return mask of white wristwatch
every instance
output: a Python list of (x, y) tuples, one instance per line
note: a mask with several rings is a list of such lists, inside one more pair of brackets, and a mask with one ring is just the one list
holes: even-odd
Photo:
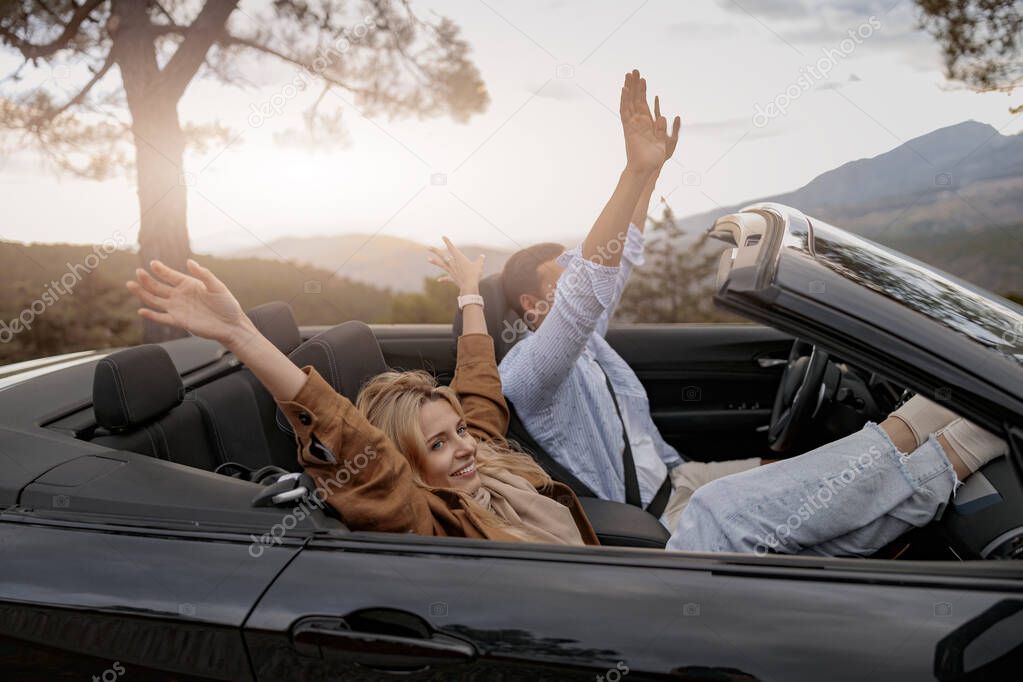
[(457, 302), (460, 311), (467, 305), (476, 304), (484, 307), (484, 298), (478, 294), (470, 294), (466, 295), (457, 296)]

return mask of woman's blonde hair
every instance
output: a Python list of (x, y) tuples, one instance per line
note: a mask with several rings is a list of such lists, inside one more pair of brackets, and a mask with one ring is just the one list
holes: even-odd
[[(464, 420), (464, 412), (455, 391), (446, 386), (440, 386), (432, 375), (424, 371), (390, 372), (376, 375), (364, 385), (357, 398), (356, 407), (365, 415), (369, 422), (386, 434), (410, 463), (414, 481), (418, 486), (432, 490), (436, 488), (427, 484), (422, 478), (420, 472), (429, 451), (420, 426), (419, 413), (424, 404), (433, 400), (446, 400)], [(492, 476), (503, 471), (518, 475), (539, 491), (550, 487), (552, 479), (531, 457), (513, 449), (507, 441), (483, 440), (477, 438), (476, 467), (481, 474)], [(454, 489), (448, 489), (456, 493), (486, 522), (496, 527), (508, 526), (501, 518), (475, 501), (471, 495)]]

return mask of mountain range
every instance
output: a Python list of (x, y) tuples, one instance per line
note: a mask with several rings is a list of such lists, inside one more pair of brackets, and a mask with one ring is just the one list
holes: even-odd
[[(254, 247), (225, 254), (234, 257), (250, 257), (297, 261), (329, 270), (353, 280), (401, 292), (417, 292), (423, 289), (424, 279), (438, 276), (440, 271), (425, 260), (429, 255), (426, 245), (412, 240), (384, 235), (347, 235), (279, 238), (262, 247)], [(476, 245), (459, 246), (468, 257), (474, 259), (483, 253), (486, 257), (484, 271), (486, 275), (500, 271), (512, 251)]]
[[(693, 235), (703, 232), (719, 217), (752, 203), (771, 200), (795, 207), (809, 215), (890, 246), (980, 286), (1002, 293), (1023, 291), (1023, 134), (1005, 136), (990, 125), (968, 120), (904, 142), (886, 153), (849, 162), (818, 176), (803, 187), (790, 192), (759, 198), (678, 219), (681, 227)], [(425, 245), (409, 240), (384, 236), (342, 235), (338, 236), (277, 239), (266, 247), (234, 252), (231, 256), (291, 259), (342, 273), (355, 280), (403, 291), (420, 291), (425, 277), (434, 276), (434, 268), (425, 262)], [(472, 257), (485, 252), (487, 274), (500, 270), (511, 251), (471, 245), (463, 250)], [(770, 173), (770, 160), (765, 160), (765, 173)]]

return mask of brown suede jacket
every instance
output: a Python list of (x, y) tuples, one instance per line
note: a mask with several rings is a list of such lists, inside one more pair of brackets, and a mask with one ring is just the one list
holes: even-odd
[[(455, 536), (519, 542), (516, 536), (483, 523), (453, 492), (425, 490), (414, 483), (409, 462), (383, 432), (370, 424), (349, 400), (337, 393), (311, 366), (302, 369), (309, 377), (293, 400), (279, 403), (295, 431), (299, 462), (313, 479), (326, 502), (337, 511), (351, 530), (413, 533), (435, 536)], [(456, 373), (450, 385), (459, 397), (470, 432), (481, 440), (503, 439), (509, 422), (509, 411), (503, 395), (491, 336), (484, 334), (468, 334), (458, 338)], [(556, 482), (543, 494), (568, 507), (585, 543), (595, 545), (600, 543), (575, 494), (566, 485)]]

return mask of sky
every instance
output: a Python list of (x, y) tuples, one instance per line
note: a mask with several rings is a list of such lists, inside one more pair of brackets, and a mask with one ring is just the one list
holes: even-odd
[[(382, 234), (438, 243), (443, 233), (457, 242), (516, 248), (535, 241), (582, 236), (599, 213), (625, 163), (617, 103), (624, 73), (639, 67), (666, 114), (683, 117), (681, 141), (657, 186), (677, 214), (687, 215), (800, 187), (822, 172), (856, 159), (874, 156), (936, 129), (973, 118), (1010, 135), (1023, 130), (1023, 118), (1007, 113), (1020, 96), (974, 93), (946, 82), (934, 39), (915, 27), (916, 11), (912, 0), (685, 0), (515, 0), (414, 0), (418, 14), (445, 14), (459, 25), (492, 99), (487, 111), (459, 124), (443, 117), (422, 121), (363, 117), (344, 91), (327, 97), (342, 113), (347, 133), (335, 144), (303, 145), (302, 115), (317, 93), (313, 88), (287, 101), (280, 113), (253, 126), (252, 107), (267, 101), (298, 75), (294, 67), (266, 59), (238, 64), (250, 85), (232, 88), (215, 81), (194, 80), (178, 108), (184, 121), (221, 124), (230, 128), (229, 142), (188, 154), (189, 229), (198, 253), (258, 247), (283, 237), (347, 233)], [(9, 135), (2, 139), (0, 239), (34, 242), (99, 242), (117, 233), (134, 243), (138, 229), (138, 204), (132, 180), (124, 176), (96, 183), (62, 175)], [(73, 92), (76, 73), (67, 70), (37, 74), (47, 85)], [(243, 2), (234, 22), (257, 22), (260, 2)], [(19, 62), (9, 53), (0, 55), (0, 75), (12, 71)]]

